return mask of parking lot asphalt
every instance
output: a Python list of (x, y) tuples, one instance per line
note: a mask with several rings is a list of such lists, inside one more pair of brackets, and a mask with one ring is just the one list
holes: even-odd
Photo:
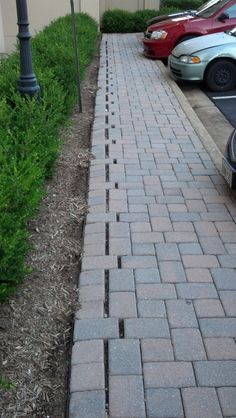
[(89, 209), (85, 225), (84, 246), (79, 284), (79, 306), (75, 319), (70, 388), (70, 418), (165, 418), (223, 418), (236, 416), (236, 271), (236, 208), (236, 198), (216, 168), (221, 166), (221, 153), (182, 92), (165, 74), (160, 64), (144, 59), (136, 34), (111, 34), (103, 36), (94, 121), (92, 131), (92, 152), (94, 156), (90, 166), (88, 199)]
[(219, 109), (224, 115), (229, 122), (231, 123), (234, 128), (236, 128), (236, 110), (235, 112), (236, 106), (236, 90), (234, 90), (223, 92), (213, 92), (205, 90), (205, 94), (207, 94), (207, 95)]

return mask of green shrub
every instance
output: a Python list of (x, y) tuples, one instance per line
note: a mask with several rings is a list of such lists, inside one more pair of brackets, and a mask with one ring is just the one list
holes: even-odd
[[(51, 175), (60, 147), (59, 130), (75, 103), (76, 97), (76, 82), (70, 16), (66, 16), (52, 23), (34, 38), (32, 44), (34, 67), (42, 92), (41, 100), (21, 98), (16, 89), (19, 67), (19, 56), (18, 52), (3, 60), (0, 67), (0, 222), (0, 300), (4, 298), (13, 292), (17, 284), (21, 282), (29, 270), (25, 265), (25, 258), (29, 248), (27, 226), (30, 219), (35, 215), (40, 201), (43, 195), (43, 186), (45, 178)], [(82, 78), (85, 70), (96, 50), (97, 26), (93, 19), (84, 14), (79, 14), (77, 19), (80, 61), (80, 74)]]
[(134, 12), (130, 12), (123, 10), (118, 9), (105, 11), (102, 18), (101, 28), (103, 32), (108, 33), (121, 33), (142, 32), (146, 30), (147, 26), (146, 22), (150, 19), (157, 16), (165, 14), (173, 13), (181, 9), (178, 7), (171, 6), (166, 6), (159, 10), (149, 9)]
[(180, 10), (196, 10), (200, 5), (204, 3), (204, 1), (202, 0), (161, 0), (161, 8), (166, 7), (174, 7), (179, 9)]

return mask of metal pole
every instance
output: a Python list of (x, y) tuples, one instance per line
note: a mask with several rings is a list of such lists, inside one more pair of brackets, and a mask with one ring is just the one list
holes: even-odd
[(81, 114), (82, 110), (82, 104), (81, 93), (80, 84), (79, 61), (78, 46), (77, 37), (76, 24), (76, 20), (74, 8), (74, 0), (70, 0), (71, 7), (72, 27), (73, 35), (73, 39), (75, 55), (76, 78), (77, 80), (77, 89), (78, 101), (79, 111)]
[(19, 29), (18, 36), (20, 47), (20, 77), (18, 81), (18, 88), (19, 92), (23, 95), (36, 96), (40, 97), (40, 88), (34, 72), (33, 73), (32, 56), (30, 42), (31, 36), (28, 29), (29, 24), (28, 19), (27, 0), (16, 0), (17, 13), (18, 25)]

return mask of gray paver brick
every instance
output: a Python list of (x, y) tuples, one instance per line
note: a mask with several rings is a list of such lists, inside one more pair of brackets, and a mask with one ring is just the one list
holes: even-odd
[(85, 302), (89, 302), (94, 301), (104, 300), (105, 296), (104, 291), (104, 286), (102, 285), (90, 285), (88, 286), (80, 286), (80, 290), (79, 297), (81, 303)]
[(198, 243), (185, 243), (183, 244), (179, 244), (179, 250), (182, 255), (190, 255), (201, 254), (203, 253), (201, 247)]
[(146, 416), (145, 411), (144, 398), (143, 381), (141, 376), (110, 376), (109, 385), (109, 417), (114, 418), (126, 418), (130, 417), (135, 418), (145, 418)]
[(214, 300), (210, 299), (200, 299), (194, 301), (194, 304), (197, 316), (200, 318), (213, 317), (213, 318), (220, 317), (225, 317), (225, 314), (221, 304), (219, 300), (215, 299)]
[(105, 390), (91, 390), (93, 391), (76, 392), (72, 393), (70, 402), (69, 413), (69, 418), (105, 418)]
[(176, 298), (176, 294), (175, 287), (173, 284), (158, 284), (155, 283), (151, 284), (137, 284), (137, 295), (138, 299), (174, 299)]
[(170, 337), (168, 325), (167, 320), (162, 318), (133, 318), (129, 319), (125, 319), (124, 323), (125, 337), (126, 338), (168, 338)]
[(85, 271), (81, 272), (79, 280), (80, 284), (80, 286), (91, 285), (104, 285), (104, 270), (102, 270), (96, 269), (98, 270), (89, 271)]
[(74, 328), (74, 341), (83, 340), (114, 338), (119, 338), (119, 333), (118, 320), (115, 318), (108, 318), (106, 319), (90, 319), (76, 320)]
[(169, 244), (164, 243), (160, 244), (156, 244), (156, 248), (157, 258), (158, 261), (176, 261), (180, 260), (180, 256), (178, 248), (179, 247), (175, 244)]
[(218, 297), (217, 293), (213, 284), (207, 283), (177, 283), (176, 286), (178, 297), (183, 299), (193, 299), (212, 298), (218, 298)]
[(164, 233), (166, 241), (166, 242), (180, 243), (184, 243), (197, 242), (198, 240), (197, 235), (193, 232), (166, 232)]
[(78, 364), (81, 363), (94, 363), (104, 362), (104, 356), (103, 341), (101, 340), (91, 340), (89, 341), (83, 341), (77, 342), (73, 345), (72, 350), (72, 365)]
[(135, 279), (136, 283), (158, 283), (160, 282), (160, 278), (159, 269), (157, 268), (147, 268), (149, 269), (137, 268), (139, 269), (135, 269), (134, 275), (135, 273)]
[(216, 268), (211, 270), (214, 282), (218, 290), (236, 290), (236, 273), (234, 269), (228, 268), (230, 269), (224, 268)]
[[(211, 268), (218, 267), (219, 265), (219, 263), (217, 257), (213, 255), (183, 255), (183, 263), (186, 268), (197, 268), (200, 266), (203, 268)], [(220, 255), (219, 258), (221, 257)]]
[(99, 318), (103, 318), (104, 316), (104, 301), (102, 300), (96, 300), (98, 301), (93, 301), (80, 303), (80, 308), (76, 313), (76, 318), (79, 319), (84, 319)]
[(138, 316), (140, 317), (144, 317), (148, 318), (152, 317), (155, 318), (162, 317), (166, 317), (166, 313), (165, 306), (164, 302), (160, 300), (139, 300), (138, 303)]
[(167, 300), (166, 303), (167, 310), (170, 327), (175, 328), (189, 328), (198, 327), (198, 325), (194, 309), (191, 301), (188, 302), (184, 300)]
[(141, 340), (141, 344), (142, 356), (143, 362), (151, 362), (166, 361), (170, 361), (174, 360), (173, 349), (172, 344), (170, 339), (165, 339), (158, 338), (154, 339), (145, 339)]
[(80, 391), (105, 389), (104, 370), (104, 363), (86, 363), (84, 364), (79, 364), (72, 366), (71, 375), (70, 388), (70, 392), (76, 392)]
[(204, 337), (230, 337), (235, 338), (236, 336), (236, 318), (205, 318), (199, 320), (200, 326), (201, 331)]
[(173, 388), (190, 387), (195, 386), (195, 380), (192, 365), (190, 362), (156, 362), (152, 363), (144, 363), (144, 380), (145, 388)]
[(110, 317), (124, 318), (128, 318), (137, 317), (137, 313), (136, 302), (135, 293), (133, 292), (112, 292), (109, 296), (109, 313)]
[(148, 268), (157, 267), (157, 263), (156, 258), (155, 256), (122, 256), (121, 258), (122, 268), (144, 268), (144, 267)]
[(154, 244), (150, 243), (134, 243), (132, 247), (133, 255), (141, 255), (139, 256), (146, 255), (155, 255), (155, 249)]
[(118, 238), (120, 237), (125, 238), (129, 238), (130, 233), (129, 228), (129, 224), (120, 222), (110, 222), (109, 225), (109, 236), (112, 238)]
[(109, 241), (109, 254), (112, 255), (122, 256), (125, 255), (130, 255), (131, 253), (131, 244), (129, 239), (127, 238), (121, 237), (123, 238), (111, 238)]
[(196, 376), (197, 381), (199, 386), (219, 387), (224, 386), (236, 386), (236, 361), (211, 361), (203, 361), (195, 362), (194, 365)]
[(232, 291), (232, 290), (230, 291), (221, 291), (219, 292), (221, 301), (225, 310), (226, 314), (226, 316), (232, 317), (236, 317), (236, 291)]
[(192, 282), (199, 283), (203, 282), (207, 283), (208, 282), (212, 283), (212, 277), (210, 272), (209, 269), (195, 268), (191, 269), (185, 269), (185, 271), (187, 278), (188, 282)]
[(133, 270), (131, 269), (113, 269), (109, 271), (109, 290), (112, 292), (130, 291), (134, 291), (135, 290), (134, 283), (134, 277)]
[(82, 260), (82, 271), (85, 270), (94, 270), (104, 268), (102, 269), (116, 268), (117, 266), (117, 257), (113, 256), (107, 256), (98, 256), (84, 257)]
[(236, 388), (234, 387), (223, 387), (225, 388), (220, 388), (217, 390), (221, 406), (224, 416), (231, 416), (236, 415)]
[(222, 418), (222, 415), (220, 406), (215, 389), (211, 388), (201, 388), (187, 388), (182, 390), (183, 401), (185, 410), (186, 418)]
[(164, 242), (163, 234), (160, 232), (146, 232), (144, 233), (132, 233), (131, 238), (132, 242), (135, 243), (151, 243)]
[(179, 390), (170, 388), (171, 389), (149, 389), (146, 391), (146, 395), (147, 413), (149, 418), (183, 418), (184, 415), (181, 398)]
[(111, 375), (141, 375), (142, 373), (141, 361), (140, 348), (139, 340), (130, 340), (132, 339), (126, 340), (124, 339), (120, 340), (109, 340), (109, 371)]
[(196, 230), (198, 236), (205, 237), (211, 237), (218, 236), (218, 233), (213, 222), (201, 221), (199, 222), (194, 222), (194, 226)]
[(186, 278), (184, 270), (181, 262), (177, 261), (160, 261), (159, 264), (160, 271), (161, 277), (162, 282), (167, 283), (171, 283), (186, 282)]
[(204, 341), (209, 360), (236, 360), (236, 345), (233, 339), (231, 338), (221, 338), (217, 337), (219, 338), (205, 338)]
[(176, 360), (181, 361), (187, 361), (202, 360), (206, 359), (206, 356), (201, 335), (198, 329), (193, 329), (187, 328), (189, 329), (172, 329), (172, 339), (174, 347), (175, 354)]
[(214, 255), (221, 254), (225, 254), (226, 252), (225, 248), (220, 238), (216, 237), (203, 237), (205, 238), (200, 238), (200, 241), (204, 254), (210, 254)]

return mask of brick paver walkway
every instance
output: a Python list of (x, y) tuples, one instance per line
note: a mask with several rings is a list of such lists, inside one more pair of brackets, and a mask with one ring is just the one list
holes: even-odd
[(156, 63), (142, 57), (142, 48), (136, 35), (109, 35), (103, 36), (95, 118), (92, 135), (92, 151), (95, 157), (91, 164), (89, 192), (90, 212), (87, 217), (84, 241), (84, 254), (80, 279), (80, 298), (81, 307), (76, 316), (72, 361), (70, 418), (155, 418), (212, 418), (236, 416), (236, 290), (236, 202), (202, 145), (172, 91), (165, 81)]

